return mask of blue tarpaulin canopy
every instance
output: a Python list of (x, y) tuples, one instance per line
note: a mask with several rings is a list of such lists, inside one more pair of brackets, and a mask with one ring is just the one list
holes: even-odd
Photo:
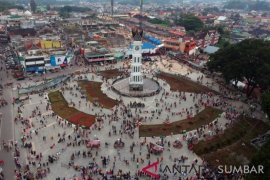
[(156, 48), (156, 46), (148, 42), (144, 42), (142, 46), (142, 49), (152, 49)]
[[(148, 42), (143, 42), (142, 49), (155, 49), (156, 47), (156, 46)], [(130, 49), (132, 49), (132, 47), (134, 46), (130, 45)]]
[[(156, 47), (157, 46), (162, 44), (160, 40), (151, 36), (147, 35), (146, 36), (145, 34), (144, 39), (147, 41), (143, 42), (142, 49), (155, 49)], [(129, 48), (130, 48), (131, 50), (132, 46), (131, 44)]]
[(154, 37), (147, 35), (145, 35), (144, 38), (149, 41), (149, 42), (153, 44), (158, 45), (162, 44), (160, 40)]

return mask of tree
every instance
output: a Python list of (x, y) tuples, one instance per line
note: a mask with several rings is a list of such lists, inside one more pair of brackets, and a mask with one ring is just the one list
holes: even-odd
[(267, 115), (269, 119), (270, 117), (270, 93), (268, 92), (264, 92), (261, 96), (261, 105), (263, 110)]
[(5, 14), (7, 10), (13, 8), (15, 8), (23, 10), (24, 9), (23, 6), (15, 5), (11, 3), (6, 1), (0, 0), (0, 12), (5, 12)]
[(63, 7), (59, 9), (58, 9), (60, 17), (64, 18), (68, 18), (70, 17), (70, 13), (73, 12), (84, 12), (91, 11), (91, 9), (87, 7), (83, 7), (69, 6), (65, 6)]
[(249, 167), (251, 167), (253, 166), (257, 168), (260, 165), (264, 166), (263, 167), (263, 171), (264, 173), (257, 174), (255, 173), (251, 173), (246, 176), (245, 179), (250, 180), (256, 180), (254, 179), (263, 180), (268, 180), (270, 176), (270, 160), (269, 162), (270, 156), (269, 150), (270, 148), (270, 140), (268, 140), (263, 146), (255, 155), (254, 158), (253, 156), (249, 165)]
[(267, 17), (268, 15), (267, 11), (266, 13), (265, 11), (264, 14), (263, 12), (261, 16), (263, 17)]
[(150, 19), (147, 21), (153, 24), (156, 24), (164, 26), (169, 26), (170, 24), (170, 22), (166, 20), (163, 20), (156, 18), (152, 19)]
[(59, 11), (59, 16), (63, 18), (69, 18), (70, 16), (69, 12), (67, 11)]
[(230, 42), (224, 38), (222, 37), (221, 37), (218, 42), (217, 45), (219, 48), (224, 48), (229, 46), (230, 44)]
[(270, 3), (265, 1), (255, 1), (239, 0), (232, 0), (228, 2), (227, 2), (225, 6), (224, 7), (224, 8), (231, 9), (239, 9), (254, 10), (258, 11), (260, 10), (265, 11), (269, 11), (270, 9)]
[(224, 7), (224, 8), (231, 9), (245, 9), (247, 6), (247, 4), (242, 1), (236, 0), (232, 0), (228, 2), (227, 2), (225, 6)]
[(83, 7), (71, 6), (65, 6), (61, 8), (60, 7), (59, 11), (70, 12), (84, 12), (91, 11), (91, 9), (87, 7)]
[(224, 29), (226, 28), (223, 26), (219, 26), (218, 25), (217, 30), (221, 36), (219, 39), (217, 46), (221, 48), (224, 48), (230, 45), (229, 38), (230, 40), (230, 31)]
[(241, 17), (239, 13), (234, 13), (236, 14), (231, 14), (230, 18), (235, 21), (237, 22), (241, 20)]
[(210, 13), (219, 13), (220, 12), (218, 8), (216, 7), (207, 7), (203, 10), (202, 14), (205, 16)]
[(269, 2), (263, 1), (256, 1), (258, 2), (254, 2), (250, 7), (251, 11), (252, 10), (260, 11), (259, 10), (265, 11), (269, 11), (270, 10), (270, 6)]
[(247, 88), (246, 92), (248, 97), (251, 95), (255, 87), (259, 86), (263, 90), (268, 89), (270, 82), (270, 76), (269, 78), (270, 70), (270, 52), (269, 50), (270, 46), (270, 42), (261, 40), (253, 39), (247, 39), (237, 44), (232, 45), (222, 48), (214, 54), (210, 56), (210, 60), (207, 65), (211, 71), (218, 71), (222, 72), (223, 76), (227, 83), (231, 81), (235, 82), (234, 86), (239, 81), (245, 80), (247, 84)]
[(97, 15), (96, 13), (92, 13), (89, 17), (94, 19), (95, 17), (96, 19)]
[(46, 6), (47, 11), (50, 11), (51, 9), (51, 7), (48, 3)]
[(200, 31), (203, 27), (204, 25), (202, 21), (197, 17), (193, 15), (189, 14), (186, 14), (182, 15), (180, 16), (182, 17), (175, 19), (175, 24), (177, 25), (184, 26), (187, 31), (192, 31), (190, 30), (196, 31)]
[(218, 33), (221, 35), (225, 33), (224, 26), (218, 26), (217, 29)]

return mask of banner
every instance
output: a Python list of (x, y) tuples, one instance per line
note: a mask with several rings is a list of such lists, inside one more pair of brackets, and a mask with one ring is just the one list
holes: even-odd
[(66, 56), (51, 56), (50, 59), (51, 65), (54, 66), (58, 66), (64, 64), (68, 64), (68, 60), (67, 60)]

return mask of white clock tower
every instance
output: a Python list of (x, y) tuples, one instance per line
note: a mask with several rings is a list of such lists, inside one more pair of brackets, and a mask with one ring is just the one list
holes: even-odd
[(129, 83), (129, 89), (133, 91), (142, 91), (143, 89), (143, 75), (141, 71), (142, 71), (142, 40), (143, 30), (139, 28), (133, 28), (132, 30), (132, 34), (134, 41), (133, 40), (132, 52), (131, 75), (130, 73)]

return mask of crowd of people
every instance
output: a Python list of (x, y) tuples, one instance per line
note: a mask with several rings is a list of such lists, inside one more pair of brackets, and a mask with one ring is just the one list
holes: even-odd
[(5, 106), (9, 103), (3, 98), (1, 98), (0, 101), (0, 108)]
[[(222, 110), (225, 112), (223, 116), (212, 122), (204, 125), (194, 130), (178, 136), (179, 141), (183, 144), (191, 142), (196, 144), (198, 140), (213, 136), (223, 131), (226, 127), (234, 122), (240, 114), (247, 113), (243, 106), (236, 106), (227, 96), (236, 97), (231, 92), (220, 86), (221, 94), (208, 93), (200, 94), (181, 92), (172, 92), (163, 87), (159, 93), (155, 98), (151, 109), (147, 97), (137, 98), (139, 100), (128, 103), (121, 102), (108, 112), (98, 105), (91, 103), (85, 98), (83, 98), (79, 87), (75, 81), (80, 75), (72, 75), (70, 80), (52, 88), (60, 89), (63, 95), (72, 106), (76, 108), (86, 109), (86, 111), (96, 115), (99, 121), (90, 128), (86, 129), (73, 125), (63, 118), (54, 113), (48, 98), (44, 99), (46, 96), (46, 90), (39, 92), (38, 102), (30, 107), (23, 101), (16, 106), (17, 114), (14, 119), (20, 138), (18, 141), (3, 141), (2, 146), (5, 151), (14, 151), (14, 160), (16, 167), (14, 171), (17, 180), (26, 179), (40, 179), (50, 177), (50, 173), (54, 170), (55, 164), (61, 164), (61, 168), (68, 170), (72, 169), (74, 174), (73, 178), (79, 177), (90, 180), (95, 179), (140, 179), (150, 176), (139, 169), (142, 167), (150, 164), (154, 161), (160, 162), (159, 173), (162, 179), (170, 179), (177, 176), (185, 179), (189, 178), (198, 179), (202, 177), (206, 178), (218, 176), (214, 169), (208, 168), (207, 164), (203, 162), (205, 168), (202, 174), (195, 174), (191, 176), (185, 171), (181, 175), (166, 173), (162, 173), (162, 166), (166, 163), (164, 160), (167, 156), (172, 162), (172, 166), (176, 167), (188, 161), (198, 165), (200, 161), (196, 158), (192, 159), (184, 154), (173, 153), (175, 139), (170, 137), (167, 138), (161, 143), (164, 148), (164, 152), (159, 154), (152, 153), (149, 143), (161, 144), (157, 140), (157, 138), (138, 138), (138, 132), (139, 122), (148, 123), (167, 121), (172, 122), (180, 118), (185, 119), (192, 118), (206, 107), (211, 106)], [(100, 138), (102, 145), (98, 148), (87, 148), (86, 145), (89, 139)], [(96, 73), (99, 69), (97, 65), (85, 70), (85, 75), (92, 73), (87, 80), (96, 80)], [(48, 151), (34, 146), (37, 137), (42, 143), (48, 146)], [(59, 159), (65, 154), (69, 154), (69, 158), (66, 164)], [(46, 128), (51, 128), (51, 130), (57, 132), (56, 135), (42, 132)], [(87, 165), (80, 163), (85, 159), (89, 161)], [(197, 80), (201, 83), (205, 77), (201, 76)], [(68, 179), (60, 175), (55, 179)], [(30, 100), (34, 94), (28, 94)], [(115, 68), (110, 66), (108, 69)], [(161, 86), (167, 86), (166, 83)], [(127, 147), (128, 154), (125, 149)], [(114, 153), (106, 153), (110, 151)]]

